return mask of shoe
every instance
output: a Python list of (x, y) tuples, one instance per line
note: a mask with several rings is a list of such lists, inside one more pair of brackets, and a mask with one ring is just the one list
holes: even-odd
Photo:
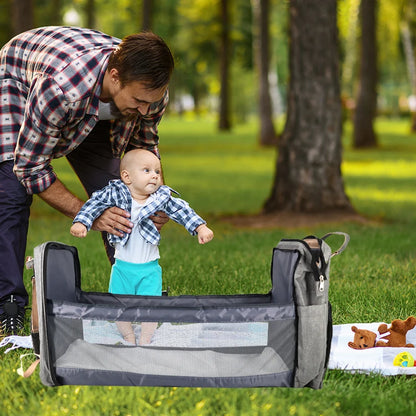
[(15, 335), (21, 333), (24, 327), (25, 313), (25, 309), (16, 303), (13, 295), (11, 295), (9, 299), (3, 301), (0, 305), (0, 331), (3, 336), (11, 335)]

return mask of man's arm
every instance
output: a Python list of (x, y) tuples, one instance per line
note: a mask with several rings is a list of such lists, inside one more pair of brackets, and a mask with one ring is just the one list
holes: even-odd
[(79, 211), (85, 202), (83, 201), (69, 191), (59, 179), (56, 179), (52, 184), (42, 192), (37, 195), (42, 199), (49, 205), (65, 215), (70, 218), (73, 219)]

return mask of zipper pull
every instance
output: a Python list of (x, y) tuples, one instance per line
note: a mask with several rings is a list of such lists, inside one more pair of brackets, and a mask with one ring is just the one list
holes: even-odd
[(319, 277), (319, 285), (318, 287), (320, 292), (323, 292), (324, 290), (324, 276), (321, 274)]

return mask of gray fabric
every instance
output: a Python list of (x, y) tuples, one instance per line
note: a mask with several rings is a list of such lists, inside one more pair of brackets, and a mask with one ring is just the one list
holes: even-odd
[[(167, 385), (223, 387), (243, 387), (263, 385), (320, 388), (325, 373), (328, 348), (328, 319), (330, 312), (328, 297), (331, 248), (322, 240), (321, 247), (325, 262), (322, 273), (326, 278), (320, 282), (311, 266), (313, 257), (308, 245), (302, 240), (282, 240), (274, 250), (272, 268), (272, 291), (267, 295), (160, 297), (156, 299), (144, 297), (114, 296), (98, 293), (90, 294), (80, 291), (79, 261), (75, 248), (58, 243), (49, 242), (35, 248), (35, 271), (40, 333), (40, 376), (44, 385), (75, 384), (108, 384), (127, 383), (121, 385)], [(194, 323), (228, 323), (251, 322), (268, 323), (267, 346), (185, 349), (178, 348), (128, 347), (87, 343), (82, 338), (82, 321), (93, 319), (111, 321)]]
[(295, 310), (294, 305), (283, 305), (281, 306), (272, 304), (256, 305), (245, 305), (242, 297), (240, 305), (226, 306), (218, 306), (211, 307), (208, 299), (205, 305), (193, 308), (182, 308), (179, 306), (169, 306), (168, 304), (164, 307), (141, 307), (139, 298), (136, 307), (132, 306), (128, 308), (110, 306), (104, 303), (94, 304), (90, 305), (86, 304), (57, 301), (51, 302), (52, 309), (51, 313), (60, 318), (79, 319), (88, 319), (115, 320), (139, 322), (148, 321), (152, 322), (154, 321), (177, 322), (181, 323), (190, 322), (190, 323), (227, 322), (235, 323), (240, 322), (263, 322), (286, 319), (293, 319), (295, 316)]
[(87, 292), (81, 291), (78, 294), (78, 302), (84, 304), (105, 304), (111, 307), (118, 307), (122, 308), (135, 307), (139, 304), (142, 308), (158, 308), (168, 306), (182, 308), (195, 308), (204, 307), (208, 305), (212, 307), (216, 306), (225, 307), (232, 307), (236, 305), (271, 304), (270, 294), (225, 295), (200, 295), (152, 296), (119, 295), (108, 293)]
[(130, 386), (186, 387), (221, 388), (243, 388), (266, 387), (293, 387), (293, 369), (286, 372), (252, 376), (212, 377), (189, 377), (158, 375), (147, 375), (123, 372), (118, 372), (103, 370), (102, 371), (82, 369), (68, 369), (60, 367), (56, 369), (57, 378), (61, 385), (69, 385)]
[(277, 247), (277, 256), (283, 257), (286, 264), (290, 264), (290, 257), (299, 258), (293, 275), (298, 321), (298, 335), (297, 364), (295, 374), (294, 386), (320, 388), (325, 371), (325, 363), (327, 352), (328, 303), (329, 272), (331, 248), (322, 240), (321, 249), (327, 266), (322, 265), (322, 271), (325, 278), (323, 282), (317, 281), (311, 266), (313, 259), (310, 249), (304, 242), (293, 240), (280, 241)]
[(311, 253), (303, 243), (297, 240), (287, 240), (279, 242), (277, 249), (283, 252), (290, 251), (292, 252), (292, 256), (296, 256), (296, 253), (300, 253), (299, 261), (295, 270), (294, 278), (294, 282), (296, 293), (296, 303), (303, 306), (315, 304), (322, 304), (328, 301), (329, 273), (331, 250), (329, 246), (324, 242), (322, 242), (322, 249), (327, 265), (325, 269), (324, 268), (326, 279), (324, 282), (324, 291), (319, 291), (319, 282), (314, 279), (311, 266), (312, 261), (312, 257)]
[(128, 348), (91, 344), (79, 339), (72, 343), (65, 354), (56, 361), (56, 367), (62, 368), (118, 371), (145, 374), (190, 377), (227, 377), (250, 376), (287, 372), (288, 368), (278, 354), (271, 348), (267, 347), (259, 354), (235, 354), (225, 353), (209, 350), (160, 350), (147, 347), (132, 347)]
[(294, 295), (294, 284), (293, 277), (300, 253), (289, 251), (284, 251), (275, 249), (273, 252), (272, 264), (271, 268), (272, 274), (272, 287), (271, 294), (272, 298), (270, 302), (282, 305), (287, 304), (294, 303), (293, 293)]
[[(70, 301), (74, 301), (76, 297), (77, 275), (78, 260), (75, 256), (74, 248), (61, 244), (63, 243), (47, 242), (34, 248), (34, 272), (37, 296), (36, 300), (38, 309), (40, 350), (40, 378), (44, 385), (51, 386), (55, 386), (57, 382), (54, 376), (53, 364), (55, 360), (56, 349), (54, 348), (55, 344), (60, 348), (65, 350), (69, 344), (65, 344), (66, 334), (58, 333), (47, 324), (46, 299), (50, 297)], [(52, 342), (52, 347), (48, 344)], [(50, 251), (54, 252), (53, 256)]]
[[(325, 361), (327, 344), (328, 304), (301, 306), (297, 308), (299, 317), (298, 332), (298, 356), (297, 361), (298, 363), (295, 375), (295, 386), (299, 387), (303, 387), (307, 385), (314, 388), (319, 388), (324, 374)], [(312, 381), (313, 385), (309, 385)]]
[(52, 376), (52, 366), (50, 359), (48, 344), (45, 304), (44, 274), (43, 272), (44, 268), (44, 252), (47, 242), (34, 248), (34, 271), (37, 296), (37, 303), (39, 323), (40, 356), (40, 376), (42, 383), (48, 386), (52, 386), (56, 385), (56, 382)]

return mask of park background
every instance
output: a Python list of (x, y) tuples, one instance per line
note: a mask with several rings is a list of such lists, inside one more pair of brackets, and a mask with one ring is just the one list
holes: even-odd
[[(164, 286), (173, 294), (209, 294), (266, 293), (270, 288), (270, 265), (272, 249), (281, 238), (297, 238), (341, 229), (352, 236), (348, 249), (331, 263), (330, 301), (333, 307), (334, 324), (386, 321), (416, 314), (415, 254), (416, 196), (416, 142), (412, 108), (416, 87), (414, 48), (416, 8), (413, 0), (325, 0), (321, 1), (245, 0), (157, 0), (151, 1), (111, 0), (0, 0), (0, 45), (26, 28), (59, 24), (93, 27), (120, 38), (143, 29), (150, 29), (164, 38), (173, 51), (176, 67), (171, 86), (171, 104), (160, 126), (161, 150), (166, 182), (181, 193), (214, 229), (215, 239), (203, 248), (179, 226), (170, 223), (162, 230), (161, 263), (164, 270)], [(78, 415), (407, 415), (416, 413), (415, 380), (411, 377), (387, 377), (328, 371), (322, 391), (271, 388), (253, 389), (139, 388), (67, 386), (49, 389), (42, 385), (36, 372), (29, 380), (16, 375), (21, 352), (0, 353), (2, 414)], [(52, 240), (77, 246), (80, 254), (84, 290), (106, 291), (110, 269), (97, 232), (80, 241), (69, 235), (70, 221), (35, 198), (27, 250), (29, 256), (36, 245)], [(291, 183), (292, 192), (283, 199), (272, 199), (285, 186), (279, 154), (295, 150), (299, 160), (287, 170), (308, 166), (307, 175), (297, 175), (305, 180)], [(78, 195), (85, 196), (64, 158), (53, 164), (64, 183)], [(336, 191), (340, 198), (325, 198), (321, 195), (331, 191), (328, 171), (321, 166), (331, 165), (339, 179)], [(339, 97), (334, 104), (318, 98), (328, 90)], [(327, 60), (330, 64), (329, 79), (321, 76)], [(24, 273), (28, 289), (30, 285), (30, 271)], [(316, 54), (320, 47), (335, 53)], [(299, 39), (299, 31), (310, 40)]]

